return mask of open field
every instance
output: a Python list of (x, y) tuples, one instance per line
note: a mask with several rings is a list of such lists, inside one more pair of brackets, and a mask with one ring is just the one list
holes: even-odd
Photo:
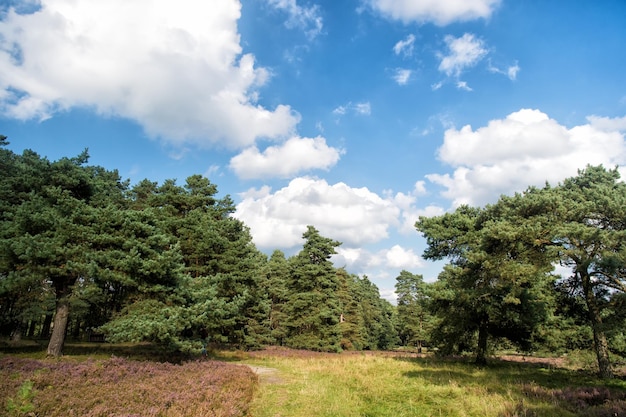
[(626, 415), (626, 384), (623, 380), (601, 381), (589, 374), (565, 369), (555, 368), (552, 364), (504, 361), (493, 361), (491, 365), (482, 369), (463, 361), (444, 361), (431, 358), (387, 353), (348, 353), (340, 355), (275, 350), (244, 354), (245, 362), (277, 371), (271, 373), (265, 372), (260, 374), (261, 383), (252, 405), (251, 414), (256, 417), (285, 416), (301, 417), (308, 416), (499, 416), (605, 416)]
[(117, 346), (101, 345), (68, 345), (69, 354), (59, 360), (44, 359), (41, 351), (1, 353), (0, 358), (0, 415), (15, 416), (231, 416), (271, 417), (350, 416), (477, 416), (485, 417), (542, 416), (626, 416), (626, 381), (620, 378), (602, 382), (589, 373), (563, 368), (564, 363), (535, 361), (493, 360), (487, 368), (478, 368), (463, 360), (441, 360), (417, 355), (380, 352), (329, 354), (277, 349), (254, 352), (216, 351), (212, 359), (175, 360), (179, 363), (164, 363), (150, 358), (151, 348), (147, 346)]

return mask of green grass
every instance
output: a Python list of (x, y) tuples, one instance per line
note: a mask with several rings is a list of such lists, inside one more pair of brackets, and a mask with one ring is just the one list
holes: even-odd
[[(603, 382), (590, 375), (569, 370), (544, 368), (534, 365), (496, 362), (485, 368), (478, 368), (468, 363), (419, 358), (396, 357), (382, 354), (307, 355), (274, 355), (270, 354), (254, 354), (243, 362), (278, 370), (267, 383), (261, 374), (261, 383), (250, 410), (253, 417), (288, 416), (292, 417), (319, 416), (395, 416), (478, 416), (482, 417), (531, 416), (612, 416), (615, 409), (626, 413), (626, 403), (622, 400), (626, 394), (626, 384), (620, 380)], [(608, 387), (612, 389), (608, 395), (608, 401), (597, 407), (588, 407), (584, 401), (590, 388), (603, 388)]]

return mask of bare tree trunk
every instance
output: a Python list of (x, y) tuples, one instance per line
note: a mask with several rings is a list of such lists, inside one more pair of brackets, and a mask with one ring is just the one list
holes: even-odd
[(10, 340), (13, 342), (17, 342), (21, 341), (22, 335), (22, 322), (18, 321), (15, 326), (12, 332), (11, 333)]
[(475, 362), (478, 365), (486, 365), (487, 361), (486, 357), (487, 353), (488, 331), (486, 323), (481, 323), (479, 327), (478, 341), (477, 352)]
[(51, 313), (47, 313), (44, 319), (44, 320), (40, 333), (40, 338), (42, 339), (46, 339), (48, 338), (50, 334), (50, 330), (53, 316)]
[(594, 339), (594, 346), (597, 358), (599, 370), (599, 376), (602, 378), (612, 378), (613, 374), (609, 356), (609, 352), (607, 340), (604, 331), (602, 319), (595, 295), (593, 291), (593, 286), (589, 275), (586, 270), (580, 269), (578, 273), (581, 280), (585, 298), (589, 313), (589, 317), (592, 327)]
[(37, 323), (37, 321), (35, 320), (31, 320), (29, 324), (28, 332), (27, 333), (27, 337), (31, 338), (34, 336)]
[(56, 312), (54, 318), (52, 333), (47, 350), (47, 355), (57, 357), (61, 356), (65, 340), (69, 314), (69, 301), (66, 297), (62, 297), (57, 301)]

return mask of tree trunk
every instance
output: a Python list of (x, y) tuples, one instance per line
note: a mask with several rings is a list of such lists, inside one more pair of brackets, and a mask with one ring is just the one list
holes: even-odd
[(27, 337), (31, 338), (34, 336), (37, 323), (37, 321), (35, 320), (31, 320), (29, 326), (27, 334)]
[(17, 342), (21, 341), (22, 335), (22, 323), (21, 321), (16, 323), (14, 328), (12, 332), (11, 333), (10, 340), (13, 342)]
[(41, 339), (48, 339), (48, 338), (50, 334), (50, 330), (53, 316), (51, 313), (47, 313), (44, 319), (44, 321), (41, 329), (40, 336)]
[(595, 295), (593, 291), (593, 285), (590, 277), (586, 270), (579, 270), (578, 273), (581, 280), (585, 298), (588, 309), (589, 317), (592, 327), (594, 339), (594, 346), (597, 358), (599, 370), (599, 376), (602, 378), (612, 378), (613, 374), (609, 357), (609, 351), (606, 336), (604, 332), (602, 319)]
[(477, 352), (475, 362), (478, 365), (486, 365), (487, 361), (486, 357), (487, 353), (488, 331), (486, 323), (482, 323), (479, 327), (478, 341)]
[(52, 332), (47, 350), (47, 355), (57, 357), (61, 356), (65, 340), (69, 314), (69, 301), (67, 297), (62, 297), (57, 302)]

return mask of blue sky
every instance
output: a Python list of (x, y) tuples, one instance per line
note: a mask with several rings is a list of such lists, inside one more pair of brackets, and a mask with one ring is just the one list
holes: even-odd
[(403, 268), (434, 281), (442, 265), (421, 260), (425, 242), (412, 226), (420, 215), (439, 215), (462, 204), (483, 205), (531, 185), (555, 184), (591, 163), (626, 168), (626, 1), (588, 1), (438, 0), (179, 0), (106, 0), (0, 0), (0, 134), (7, 135), (15, 152), (30, 148), (52, 160), (77, 154), (89, 147), (90, 163), (117, 170), (134, 183), (144, 178), (159, 182), (174, 177), (181, 185), (190, 174), (202, 173), (238, 203), (236, 215), (250, 227), (256, 245), (267, 254), (279, 248), (290, 256), (302, 247), (301, 235), (311, 223), (324, 234), (343, 243), (333, 261), (354, 274), (367, 274), (391, 300), (396, 277)]

